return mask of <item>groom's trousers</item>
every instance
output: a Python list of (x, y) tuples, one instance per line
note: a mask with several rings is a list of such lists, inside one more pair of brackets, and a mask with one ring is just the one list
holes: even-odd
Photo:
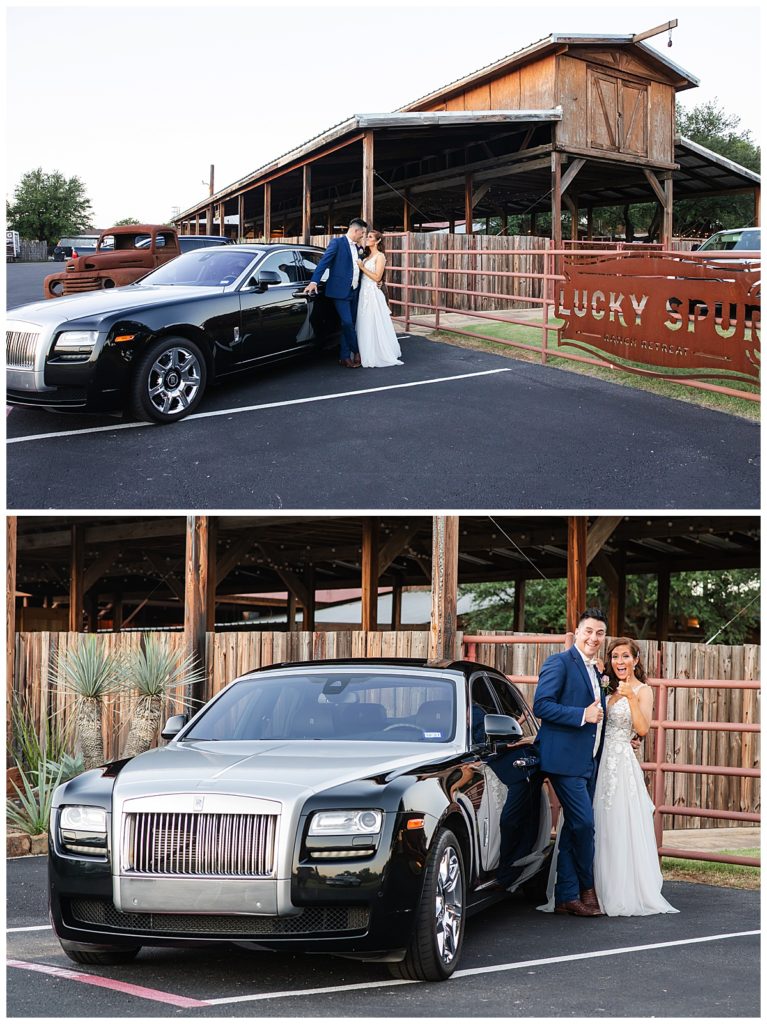
[(594, 835), (593, 797), (595, 788), (597, 763), (594, 759), (592, 776), (588, 778), (554, 774), (547, 775), (562, 807), (565, 822), (560, 831), (556, 876), (555, 899), (557, 904), (580, 898), (581, 891), (593, 887)]
[(348, 359), (351, 354), (359, 352), (355, 324), (360, 290), (359, 286), (350, 292), (349, 296), (344, 298), (334, 298), (333, 301), (341, 322), (341, 338), (340, 359)]

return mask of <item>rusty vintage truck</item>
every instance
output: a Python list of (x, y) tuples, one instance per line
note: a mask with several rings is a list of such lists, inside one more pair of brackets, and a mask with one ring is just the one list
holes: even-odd
[(74, 256), (67, 260), (64, 271), (48, 275), (43, 282), (44, 298), (53, 298), (95, 290), (118, 287), (132, 283), (159, 266), (173, 259), (183, 252), (199, 247), (227, 244), (234, 240), (221, 236), (195, 235), (180, 237), (172, 226), (144, 224), (112, 227), (100, 233), (95, 252), (81, 256)]

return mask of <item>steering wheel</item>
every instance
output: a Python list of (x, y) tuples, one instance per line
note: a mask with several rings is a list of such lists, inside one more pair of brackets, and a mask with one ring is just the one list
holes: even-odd
[(386, 732), (398, 729), (404, 729), (417, 731), (420, 735), (420, 738), (425, 738), (425, 732), (418, 726), (408, 723), (393, 723), (383, 728), (382, 732)]

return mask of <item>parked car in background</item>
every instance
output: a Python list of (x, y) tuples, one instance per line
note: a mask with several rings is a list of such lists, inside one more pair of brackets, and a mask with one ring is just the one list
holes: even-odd
[(535, 718), (517, 689), (498, 671), (467, 661), (436, 668), (423, 661), (394, 659), (331, 661), (272, 666), (235, 679), (189, 721), (183, 714), (170, 719), (162, 732), (169, 745), (85, 773), (55, 790), (49, 837), (49, 894), (52, 925), (66, 954), (77, 963), (105, 964), (131, 961), (143, 947), (226, 941), (256, 951), (320, 952), (387, 962), (396, 977), (434, 981), (448, 979), (459, 963), (467, 916), (500, 898), (505, 890), (545, 887), (551, 843), (550, 807), (537, 756)]
[(53, 249), (53, 257), (54, 261), (63, 261), (73, 257), (73, 250), (77, 251), (78, 255), (86, 255), (95, 251), (99, 236), (98, 234), (92, 234), (88, 235), (83, 235), (62, 237)]
[(183, 244), (175, 229), (167, 225), (127, 225), (110, 228), (100, 233), (92, 251), (85, 253), (79, 248), (72, 248), (72, 258), (68, 260), (64, 271), (45, 277), (43, 292), (47, 299), (94, 290), (120, 287), (134, 282), (155, 268), (175, 258), (182, 252), (197, 248), (227, 244), (228, 240), (222, 236), (187, 236)]
[(759, 252), (761, 248), (761, 238), (760, 227), (747, 227), (749, 228), (730, 229), (717, 232), (700, 245), (697, 252), (720, 251), (750, 251)]
[(137, 418), (171, 423), (196, 409), (209, 382), (274, 362), (299, 357), (337, 340), (339, 324), (333, 303), (321, 296), (311, 298), (302, 294), (323, 252), (315, 247), (274, 243), (205, 247), (176, 257), (127, 287), (93, 291), (14, 308), (7, 322), (7, 397), (10, 404), (66, 409), (129, 408)]

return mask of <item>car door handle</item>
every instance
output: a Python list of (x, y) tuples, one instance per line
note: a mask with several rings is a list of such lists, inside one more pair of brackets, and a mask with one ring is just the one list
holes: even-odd
[(316, 295), (316, 293), (308, 294), (301, 290), (297, 290), (292, 292), (292, 297), (296, 298), (300, 298), (308, 300), (314, 298)]

